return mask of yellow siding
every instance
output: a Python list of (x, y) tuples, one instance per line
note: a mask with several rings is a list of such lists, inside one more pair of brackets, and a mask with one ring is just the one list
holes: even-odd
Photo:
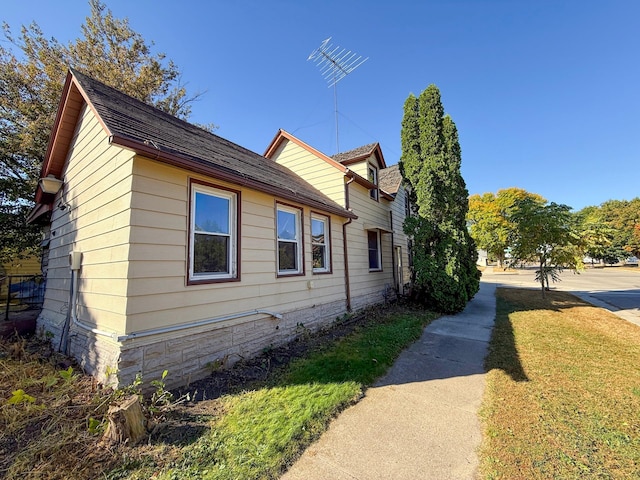
[(16, 259), (10, 262), (3, 263), (0, 272), (1, 275), (36, 275), (41, 273), (40, 257), (32, 256), (21, 259)]
[[(342, 245), (342, 218), (331, 216), (331, 245), (333, 249), (333, 274), (312, 275), (310, 232), (310, 208), (303, 207), (305, 266), (305, 276), (276, 278), (275, 200), (272, 196), (206, 177), (192, 175), (196, 179), (241, 191), (240, 219), (240, 281), (199, 285), (187, 285), (188, 209), (189, 172), (168, 166), (139, 156), (135, 158), (131, 216), (132, 220), (127, 309), (127, 333), (136, 332), (208, 319), (256, 309), (265, 309), (281, 313), (345, 299), (343, 257), (334, 247)], [(238, 323), (242, 320), (220, 324)], [(309, 288), (310, 279), (314, 284)]]
[[(378, 203), (370, 197), (369, 190), (353, 182), (349, 186), (349, 206), (358, 217), (349, 225), (347, 229), (350, 285), (353, 308), (359, 308), (371, 303), (382, 301), (385, 288), (395, 288), (394, 282), (392, 238), (390, 233), (381, 233), (382, 272), (369, 272), (367, 233), (364, 225), (372, 225), (392, 229), (390, 214), (392, 208), (398, 211), (394, 216), (401, 225), (404, 217), (404, 200), (392, 202), (382, 199)], [(285, 140), (273, 154), (272, 159), (287, 167), (341, 205), (345, 205), (344, 188), (344, 174), (337, 169), (293, 142)], [(380, 168), (376, 156), (371, 156), (359, 162), (349, 165), (349, 169), (364, 178), (368, 178), (368, 163)], [(399, 231), (403, 248), (403, 267), (408, 267), (406, 241), (400, 225)], [(342, 244), (334, 246), (334, 267), (336, 263), (335, 252), (342, 249)], [(332, 226), (332, 232), (337, 227), (341, 229), (341, 224)], [(403, 278), (408, 279), (408, 270)], [(398, 244), (394, 236), (394, 245)], [(341, 262), (344, 262), (341, 251)], [(341, 278), (340, 283), (345, 283)]]
[[(369, 164), (368, 159), (363, 160), (363, 161), (349, 165), (349, 169), (363, 178), (368, 179), (368, 166)], [(377, 167), (377, 163), (373, 157), (372, 164)]]
[(349, 186), (350, 206), (359, 217), (349, 225), (347, 232), (350, 281), (352, 301), (354, 308), (358, 308), (377, 299), (380, 303), (383, 299), (382, 294), (387, 286), (393, 288), (393, 279), (391, 237), (389, 233), (381, 232), (382, 271), (369, 271), (367, 232), (365, 226), (378, 226), (390, 230), (391, 225), (389, 212), (390, 208), (389, 202), (385, 200), (377, 202), (371, 198), (367, 189), (354, 182)]
[[(129, 205), (133, 154), (123, 149), (110, 146), (106, 134), (90, 109), (84, 108), (81, 113), (67, 161), (63, 179), (64, 186), (56, 201), (52, 217), (46, 298), (41, 316), (55, 322), (65, 315), (68, 308), (71, 273), (68, 264), (68, 254), (73, 250), (82, 252), (82, 265), (78, 280), (78, 315), (80, 321), (104, 330), (124, 333), (126, 306), (126, 289), (128, 270), (128, 252), (130, 213)], [(57, 206), (61, 203), (64, 209)]]
[(288, 168), (340, 205), (345, 205), (344, 188), (344, 174), (334, 166), (330, 165), (324, 160), (314, 155), (298, 145), (286, 139), (272, 156), (272, 160)]

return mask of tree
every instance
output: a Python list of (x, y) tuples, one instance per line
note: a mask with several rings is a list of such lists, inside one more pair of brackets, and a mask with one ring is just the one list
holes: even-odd
[(190, 115), (190, 104), (200, 95), (189, 96), (180, 81), (178, 68), (161, 53), (153, 55), (150, 44), (129, 26), (128, 19), (116, 19), (100, 0), (90, 0), (91, 13), (82, 27), (82, 37), (64, 46), (54, 38), (47, 39), (36, 23), (22, 27), (19, 37), (14, 37), (9, 26), (3, 23), (4, 34), (12, 48), (0, 47), (0, 181), (2, 205), (0, 209), (0, 260), (36, 252), (40, 235), (38, 226), (26, 225), (26, 217), (33, 204), (33, 195), (42, 165), (67, 71), (70, 66), (126, 93), (172, 114), (185, 118)]
[(640, 224), (640, 196), (629, 201), (625, 200), (610, 200), (601, 204), (600, 208), (603, 220), (614, 230), (614, 236), (612, 240), (612, 246), (623, 253), (617, 259), (627, 258), (629, 255), (640, 256), (640, 245), (635, 234), (636, 229)]
[(613, 240), (615, 236), (615, 231), (605, 221), (600, 208), (593, 206), (588, 206), (574, 214), (575, 219), (586, 255), (593, 260), (599, 260), (608, 263), (617, 263), (618, 259), (625, 255), (624, 250), (613, 245)]
[(627, 244), (628, 251), (634, 256), (640, 257), (640, 223), (637, 223), (634, 227), (632, 234)]
[(403, 177), (410, 187), (413, 214), (406, 219), (404, 229), (413, 242), (413, 260), (412, 279), (413, 295), (416, 300), (445, 313), (453, 313), (461, 311), (478, 290), (480, 274), (476, 266), (477, 254), (476, 247), (466, 227), (466, 216), (468, 209), (468, 194), (465, 183), (460, 173), (461, 155), (457, 129), (452, 119), (445, 115), (438, 88), (431, 84), (418, 98), (411, 94), (405, 102), (401, 136), (402, 152), (400, 167)]
[(499, 190), (496, 195), (489, 193), (481, 195), (476, 194), (469, 197), (469, 209), (467, 217), (470, 227), (470, 233), (479, 248), (486, 250), (490, 257), (498, 260), (500, 267), (505, 264), (505, 253), (510, 246), (509, 241), (511, 233), (515, 227), (509, 218), (515, 207), (516, 201), (526, 198), (530, 198), (535, 201), (543, 204), (547, 201), (541, 196), (516, 187)]
[(549, 286), (549, 277), (554, 282), (559, 280), (559, 275), (564, 268), (578, 269), (582, 266), (583, 248), (576, 230), (570, 206), (554, 203), (542, 204), (531, 198), (525, 198), (517, 201), (510, 219), (514, 224), (515, 228), (511, 235), (512, 259), (514, 263), (535, 261), (538, 265), (536, 272), (536, 280), (540, 282), (543, 298)]

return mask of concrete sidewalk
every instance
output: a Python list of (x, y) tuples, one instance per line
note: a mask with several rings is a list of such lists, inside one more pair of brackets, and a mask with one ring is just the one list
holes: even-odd
[(495, 318), (495, 286), (490, 275), (485, 275), (476, 296), (460, 314), (439, 318), (426, 328), (420, 340), (404, 351), (386, 375), (366, 391), (366, 396), (357, 404), (347, 409), (334, 420), (325, 434), (305, 451), (301, 457), (281, 479), (288, 480), (453, 479), (471, 479), (475, 477), (478, 464), (477, 450), (481, 440), (481, 431), (477, 415), (484, 391), (485, 377), (483, 363)]

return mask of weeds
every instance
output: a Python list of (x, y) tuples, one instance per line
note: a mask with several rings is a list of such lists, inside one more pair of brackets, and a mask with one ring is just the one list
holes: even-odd
[[(113, 468), (121, 460), (118, 447), (108, 447), (100, 444), (107, 422), (106, 416), (110, 405), (130, 394), (142, 395), (142, 378), (138, 376), (132, 384), (118, 390), (98, 387), (92, 378), (81, 374), (71, 366), (60, 370), (58, 365), (67, 363), (68, 359), (52, 351), (48, 342), (41, 342), (34, 340), (18, 339), (12, 342), (0, 341), (0, 371), (2, 375), (0, 385), (0, 478), (86, 479), (99, 477), (103, 470)], [(182, 398), (175, 400), (165, 387), (166, 371), (160, 380), (152, 382), (154, 391), (144, 405), (145, 413), (157, 421), (175, 404), (187, 399)]]
[[(399, 352), (419, 335), (422, 328), (436, 316), (422, 312), (387, 315), (371, 311), (366, 326), (354, 323), (349, 335), (336, 343), (312, 349), (304, 359), (296, 360), (286, 368), (274, 367), (267, 380), (251, 385), (252, 391), (240, 392), (211, 401), (182, 405), (188, 397), (175, 398), (166, 388), (167, 371), (149, 383), (152, 388), (144, 397), (143, 410), (153, 421), (149, 441), (133, 446), (106, 445), (101, 442), (109, 406), (128, 395), (143, 395), (144, 381), (140, 375), (129, 385), (119, 390), (98, 387), (94, 380), (67, 366), (57, 367), (66, 361), (45, 348), (38, 361), (29, 351), (29, 343), (20, 341), (17, 345), (0, 344), (0, 451), (0, 478), (61, 479), (69, 480), (94, 478), (117, 479), (176, 478), (275, 478), (311, 442), (319, 436), (333, 416), (360, 397), (364, 388), (385, 371)], [(266, 361), (278, 353), (272, 348), (266, 348)], [(306, 336), (307, 328), (300, 324), (300, 334)], [(109, 371), (112, 378), (118, 373)], [(212, 370), (223, 366), (215, 364)]]

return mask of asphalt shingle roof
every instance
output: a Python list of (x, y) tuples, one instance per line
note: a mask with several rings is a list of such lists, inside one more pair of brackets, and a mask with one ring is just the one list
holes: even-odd
[(245, 185), (271, 193), (275, 193), (285, 198), (347, 217), (356, 217), (348, 211), (285, 167), (256, 153), (142, 102), (72, 69), (72, 74), (87, 96), (105, 125), (112, 135), (140, 145), (150, 146), (157, 150), (159, 161), (168, 155), (186, 160), (210, 170), (213, 176), (218, 172), (236, 180), (239, 185)]
[(350, 160), (358, 158), (372, 154), (376, 147), (377, 143), (372, 143), (348, 151), (336, 154), (330, 157), (334, 160), (341, 163), (346, 162)]
[(402, 180), (402, 176), (398, 165), (396, 164), (384, 169), (379, 171), (379, 185), (382, 190), (393, 195), (397, 194), (401, 184)]

